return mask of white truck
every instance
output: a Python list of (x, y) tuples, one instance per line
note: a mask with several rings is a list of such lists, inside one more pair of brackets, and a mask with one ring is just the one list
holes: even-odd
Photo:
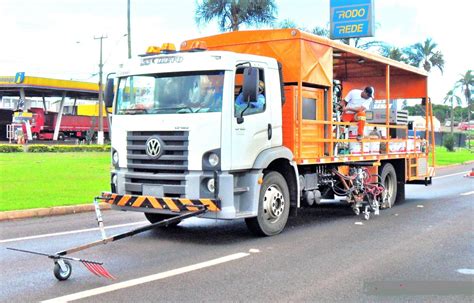
[[(250, 230), (260, 235), (276, 235), (284, 229), (291, 210), (318, 205), (323, 200), (343, 196), (356, 214), (363, 213), (367, 220), (371, 213), (378, 214), (380, 208), (392, 206), (396, 200), (404, 198), (405, 183), (429, 185), (434, 172), (427, 162), (433, 144), (432, 133), (426, 131), (426, 138), (409, 138), (407, 126), (394, 124), (390, 119), (389, 104), (392, 98), (421, 98), (427, 110), (427, 125), (431, 120), (431, 108), (427, 94), (427, 74), (419, 69), (297, 30), (286, 29), (228, 33), (186, 41), (181, 46), (180, 52), (164, 46), (157, 52), (131, 59), (119, 67), (115, 79), (108, 79), (105, 98), (107, 107), (113, 105), (111, 131), (112, 153), (111, 192), (103, 194), (102, 198), (116, 209), (143, 212), (151, 223), (206, 207), (206, 212), (201, 217), (216, 219), (233, 219), (244, 218)], [(334, 105), (340, 97), (339, 89), (345, 92), (370, 82), (387, 105), (386, 122), (366, 126), (382, 130), (379, 138), (367, 138), (360, 142), (347, 136), (347, 128), (355, 123), (340, 122)], [(243, 106), (236, 101), (240, 93), (244, 101)], [(263, 104), (258, 104), (259, 94), (264, 95)], [(264, 91), (257, 91), (263, 81)], [(395, 144), (403, 149), (391, 150)], [(369, 147), (378, 144), (378, 151)]]

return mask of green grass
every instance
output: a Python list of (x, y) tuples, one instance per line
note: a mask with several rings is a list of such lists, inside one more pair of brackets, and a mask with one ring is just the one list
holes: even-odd
[(72, 153), (22, 153), (0, 154), (0, 211), (15, 210), (90, 203), (102, 191), (110, 190), (110, 152), (74, 152)]
[[(72, 153), (10, 153), (0, 154), (0, 211), (15, 210), (91, 203), (93, 198), (103, 191), (109, 190), (110, 166), (110, 152), (74, 152)], [(474, 160), (474, 154), (466, 149), (459, 149), (454, 152), (449, 152), (443, 147), (436, 147), (436, 162), (437, 166), (456, 164)]]
[(444, 147), (437, 146), (435, 152), (435, 160), (437, 166), (442, 166), (456, 164), (461, 164), (470, 161), (474, 161), (474, 153), (465, 148), (461, 148), (457, 149), (453, 152), (448, 152), (446, 148)]

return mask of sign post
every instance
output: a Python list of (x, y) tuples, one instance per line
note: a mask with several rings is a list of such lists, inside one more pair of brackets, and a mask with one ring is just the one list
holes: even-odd
[(374, 35), (374, 25), (373, 0), (330, 0), (330, 39), (337, 39), (352, 38), (363, 37), (370, 37)]

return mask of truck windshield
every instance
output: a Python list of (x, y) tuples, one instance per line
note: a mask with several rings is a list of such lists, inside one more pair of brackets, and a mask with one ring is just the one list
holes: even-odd
[(224, 71), (208, 71), (202, 72), (164, 74), (136, 75), (124, 77), (120, 78), (117, 96), (116, 114), (181, 114), (215, 112), (221, 112), (222, 104), (222, 94), (224, 75)]

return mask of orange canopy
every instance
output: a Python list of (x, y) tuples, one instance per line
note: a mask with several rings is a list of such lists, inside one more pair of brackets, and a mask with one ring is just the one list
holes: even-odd
[(356, 87), (363, 87), (369, 85), (376, 87), (377, 99), (386, 97), (386, 74), (387, 66), (390, 66), (390, 98), (421, 98), (427, 96), (427, 73), (415, 67), (346, 45), (336, 41), (324, 38), (294, 29), (280, 29), (276, 30), (261, 30), (229, 32), (217, 35), (184, 41), (181, 46), (181, 50), (188, 50), (194, 42), (205, 41), (209, 50), (223, 50), (273, 57), (283, 65), (283, 76), (285, 83), (299, 83), (330, 87), (334, 79), (341, 80), (344, 84), (344, 92)]

